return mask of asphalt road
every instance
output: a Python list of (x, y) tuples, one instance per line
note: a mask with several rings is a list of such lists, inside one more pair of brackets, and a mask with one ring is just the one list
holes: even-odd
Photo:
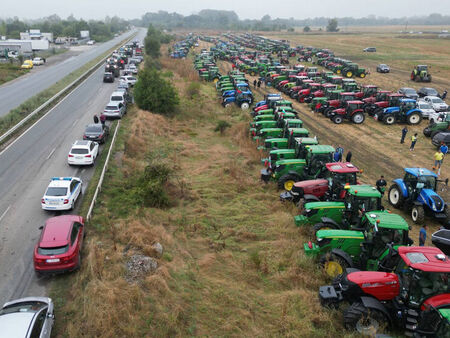
[[(81, 138), (86, 125), (93, 122), (93, 115), (102, 111), (118, 83), (102, 83), (103, 69), (99, 68), (77, 88), (25, 133), (0, 154), (0, 305), (11, 299), (32, 295), (41, 296), (46, 294), (46, 288), (51, 278), (37, 278), (34, 272), (32, 257), (34, 248), (40, 235), (39, 227), (50, 217), (55, 216), (56, 212), (46, 212), (41, 209), (40, 200), (51, 178), (55, 176), (75, 176), (83, 179), (83, 190), (85, 190), (94, 171), (93, 167), (69, 167), (67, 163), (67, 155), (72, 143)], [(145, 30), (138, 33), (138, 38), (143, 39)], [(72, 213), (76, 214), (80, 201)]]
[(46, 65), (38, 67), (37, 71), (32, 71), (28, 74), (18, 78), (18, 79), (0, 86), (0, 117), (8, 113), (10, 110), (15, 108), (28, 99), (51, 86), (66, 76), (99, 56), (126, 38), (132, 35), (137, 30), (132, 30), (104, 43), (92, 46), (90, 49), (76, 56), (71, 56), (63, 61), (53, 65)]

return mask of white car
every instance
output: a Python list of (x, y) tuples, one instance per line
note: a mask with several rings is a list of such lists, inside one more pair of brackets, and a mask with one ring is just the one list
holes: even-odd
[(95, 44), (95, 40), (89, 40), (87, 43), (87, 45), (94, 45)]
[(425, 96), (424, 99), (424, 101), (428, 102), (433, 108), (436, 112), (445, 111), (447, 111), (449, 106), (440, 98), (436, 96)]
[(449, 113), (445, 112), (436, 112), (432, 114), (430, 114), (429, 118), (430, 124), (433, 123), (441, 122), (446, 120)]
[(81, 194), (82, 190), (82, 180), (77, 177), (53, 177), (50, 182), (44, 195), (41, 200), (41, 205), (42, 209), (47, 210), (69, 210), (73, 209), (76, 201)]
[(98, 155), (99, 149), (99, 143), (87, 140), (77, 140), (72, 146), (71, 150), (69, 151), (68, 158), (68, 165), (93, 165), (95, 160)]
[(126, 112), (126, 106), (123, 104), (117, 101), (110, 101), (105, 108), (103, 114), (108, 118), (121, 118)]
[(32, 61), (33, 65), (36, 66), (43, 65), (45, 62), (43, 58), (39, 57), (35, 57)]
[(134, 86), (135, 82), (136, 84), (137, 79), (133, 76), (122, 76), (118, 79), (121, 81), (123, 81), (127, 83), (131, 86)]
[(421, 110), (424, 118), (429, 118), (431, 114), (432, 115), (436, 113), (436, 112), (433, 108), (428, 102), (422, 100), (418, 100), (420, 101), (417, 101), (417, 108)]

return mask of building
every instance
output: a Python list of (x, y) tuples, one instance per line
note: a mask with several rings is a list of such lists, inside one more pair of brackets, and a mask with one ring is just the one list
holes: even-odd
[(10, 51), (16, 51), (20, 54), (24, 55), (31, 54), (33, 50), (32, 49), (32, 44), (30, 40), (29, 41), (23, 40), (1, 40), (0, 43), (0, 50), (2, 50), (6, 49)]
[(39, 29), (30, 29), (29, 31), (23, 32), (20, 33), (20, 39), (23, 40), (35, 40), (33, 41), (40, 40), (46, 40), (50, 42), (53, 42), (53, 33), (41, 33)]

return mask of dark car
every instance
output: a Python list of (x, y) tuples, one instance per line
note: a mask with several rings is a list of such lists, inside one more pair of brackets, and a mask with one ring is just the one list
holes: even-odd
[(417, 92), (419, 96), (420, 97), (431, 96), (435, 96), (440, 97), (438, 92), (436, 89), (428, 87), (421, 87)]
[(443, 141), (447, 146), (450, 146), (450, 132), (444, 131), (446, 132), (441, 132), (435, 135), (432, 139), (432, 144), (437, 147), (439, 147)]
[(419, 96), (415, 89), (407, 87), (403, 87), (398, 90), (398, 93), (403, 94), (405, 97), (410, 98), (416, 100), (417, 100)]
[(105, 72), (103, 78), (103, 82), (114, 82), (114, 75), (110, 72)]
[(376, 52), (376, 47), (368, 47), (362, 50), (365, 52)]
[(109, 130), (108, 126), (98, 123), (100, 124), (88, 124), (86, 128), (83, 137), (84, 140), (88, 140), (95, 141), (100, 143), (104, 143), (106, 140), (109, 134)]
[(382, 73), (389, 73), (390, 71), (390, 67), (388, 65), (384, 64), (379, 64), (376, 69), (377, 72)]

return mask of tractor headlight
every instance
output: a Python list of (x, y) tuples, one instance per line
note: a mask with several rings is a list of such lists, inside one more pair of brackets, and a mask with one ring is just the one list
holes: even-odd
[(322, 238), (317, 238), (317, 241), (320, 242), (324, 239)]

